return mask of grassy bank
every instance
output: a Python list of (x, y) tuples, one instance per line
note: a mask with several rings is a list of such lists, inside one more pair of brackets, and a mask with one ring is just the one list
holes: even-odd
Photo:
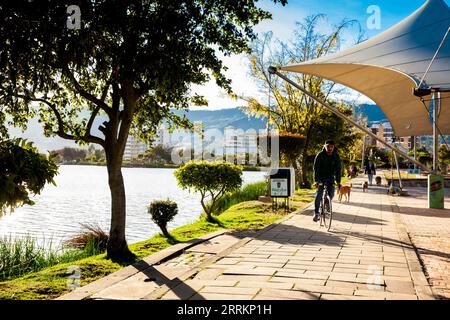
[(81, 249), (66, 248), (53, 251), (51, 243), (38, 245), (36, 239), (29, 237), (19, 238), (5, 237), (0, 239), (0, 281), (9, 280), (59, 264), (68, 263), (99, 254), (103, 251), (95, 242), (88, 242), (85, 248)]
[[(82, 286), (99, 279), (124, 267), (107, 259), (105, 253), (91, 257), (66, 263), (58, 264), (13, 280), (0, 282), (0, 299), (53, 299), (68, 292), (67, 286), (69, 266), (77, 266), (80, 270)], [(250, 201), (234, 205), (217, 217), (221, 224), (214, 224), (207, 221), (202, 217), (196, 222), (170, 231), (173, 239), (169, 240), (158, 234), (146, 241), (130, 245), (130, 249), (137, 255), (138, 260), (168, 247), (176, 243), (188, 241), (223, 228), (239, 230), (259, 230), (273, 223), (285, 214), (271, 212), (270, 205), (261, 203), (257, 201)], [(304, 206), (312, 200), (311, 190), (301, 190), (293, 199), (291, 208), (296, 209)]]

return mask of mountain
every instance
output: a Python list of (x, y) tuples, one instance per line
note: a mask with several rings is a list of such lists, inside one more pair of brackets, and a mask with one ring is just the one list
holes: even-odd
[(182, 111), (175, 111), (176, 114), (180, 115), (184, 115), (193, 123), (200, 120), (204, 125), (206, 129), (217, 129), (222, 130), (229, 125), (243, 130), (252, 129), (258, 130), (266, 128), (266, 122), (264, 119), (260, 119), (253, 117), (248, 117), (240, 108), (227, 108), (229, 109), (207, 110), (192, 110), (188, 112)]
[[(188, 112), (177, 110), (173, 111), (179, 115), (185, 115), (192, 123), (200, 121), (204, 124), (205, 130), (212, 129), (217, 129), (223, 132), (225, 127), (231, 126), (242, 130), (254, 129), (258, 131), (266, 128), (266, 120), (253, 117), (248, 117), (240, 108), (227, 108), (229, 109), (207, 110), (192, 110)], [(11, 136), (23, 137), (33, 141), (35, 145), (43, 152), (50, 150), (60, 149), (64, 147), (79, 147), (73, 142), (56, 137), (52, 138), (47, 138), (43, 136), (43, 131), (41, 126), (35, 118), (29, 121), (27, 132), (23, 133), (19, 130), (14, 128), (10, 129)], [(375, 105), (363, 104), (355, 107), (355, 114), (361, 114), (367, 118), (369, 122), (385, 121), (386, 117), (379, 107)], [(99, 136), (98, 126), (107, 119), (100, 116), (96, 120), (93, 127), (93, 133)]]
[(356, 106), (356, 107), (354, 111), (355, 116), (359, 115), (360, 113), (363, 117), (367, 117), (369, 123), (376, 122), (387, 121), (387, 118), (383, 112), (377, 105), (371, 104), (363, 104)]

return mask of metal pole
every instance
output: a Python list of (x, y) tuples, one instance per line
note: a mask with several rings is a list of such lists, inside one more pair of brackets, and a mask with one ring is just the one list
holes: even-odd
[[(416, 155), (417, 155), (416, 148), (416, 141), (417, 137), (415, 136), (414, 135), (413, 140), (414, 146), (413, 144), (414, 152), (414, 160), (417, 160)], [(414, 164), (414, 170), (418, 169), (417, 168), (416, 164)]]
[[(401, 177), (399, 166), (397, 155), (398, 154), (394, 151), (393, 151), (395, 162), (396, 164), (399, 182), (399, 185), (400, 189), (404, 189), (403, 188)], [(393, 181), (393, 176), (391, 177), (392, 179)]]
[(436, 95), (434, 92), (432, 97), (433, 103), (433, 171), (436, 175), (438, 172), (438, 151), (439, 137), (437, 127), (438, 115), (438, 111), (440, 107), (440, 92), (437, 93), (437, 98), (436, 100)]
[(278, 75), (281, 78), (293, 86), (301, 91), (315, 101), (328, 109), (332, 112), (339, 117), (355, 126), (390, 149), (393, 150), (405, 158), (416, 164), (426, 172), (433, 172), (428, 167), (417, 161), (396, 147), (389, 144), (382, 139), (381, 139), (370, 131), (360, 125), (352, 119), (342, 114), (341, 112), (324, 101), (316, 97), (305, 89), (291, 80), (280, 73), (275, 67), (269, 67), (269, 73)]
[(362, 156), (362, 160), (361, 169), (364, 168), (365, 152), (365, 146), (366, 136), (364, 136), (363, 141)]

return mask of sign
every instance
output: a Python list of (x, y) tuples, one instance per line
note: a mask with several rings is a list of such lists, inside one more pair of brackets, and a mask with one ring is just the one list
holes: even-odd
[(428, 198), (429, 208), (432, 209), (444, 209), (444, 177), (432, 174), (428, 176)]
[(279, 168), (275, 169), (272, 169), (270, 173), (270, 197), (282, 197), (286, 198), (294, 195), (295, 189), (295, 172), (293, 168)]
[(270, 182), (270, 193), (272, 197), (288, 197), (289, 195), (288, 190), (288, 179), (271, 179)]

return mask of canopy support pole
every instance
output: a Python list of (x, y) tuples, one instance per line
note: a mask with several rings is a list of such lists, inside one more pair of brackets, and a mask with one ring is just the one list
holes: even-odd
[(306, 95), (332, 112), (339, 117), (355, 126), (390, 149), (396, 152), (413, 163), (414, 163), (425, 171), (431, 173), (432, 171), (428, 167), (417, 161), (401, 150), (394, 146), (389, 144), (382, 139), (381, 139), (370, 130), (358, 124), (357, 122), (341, 113), (341, 112), (324, 101), (317, 97), (316, 97), (311, 93), (279, 72), (276, 67), (270, 66), (268, 70), (270, 74), (275, 74), (285, 81), (301, 91)]
[[(401, 174), (398, 161), (397, 154), (394, 150), (393, 152), (394, 158), (396, 165), (398, 175), (399, 185), (400, 189), (403, 190), (402, 180), (401, 178)], [(392, 179), (393, 181), (393, 176), (391, 177)]]
[(438, 174), (438, 161), (439, 141), (439, 137), (437, 125), (438, 118), (438, 114), (440, 110), (441, 96), (440, 92), (438, 90), (437, 95), (437, 100), (436, 97), (436, 93), (433, 93), (432, 100), (433, 98), (433, 170), (435, 174)]

